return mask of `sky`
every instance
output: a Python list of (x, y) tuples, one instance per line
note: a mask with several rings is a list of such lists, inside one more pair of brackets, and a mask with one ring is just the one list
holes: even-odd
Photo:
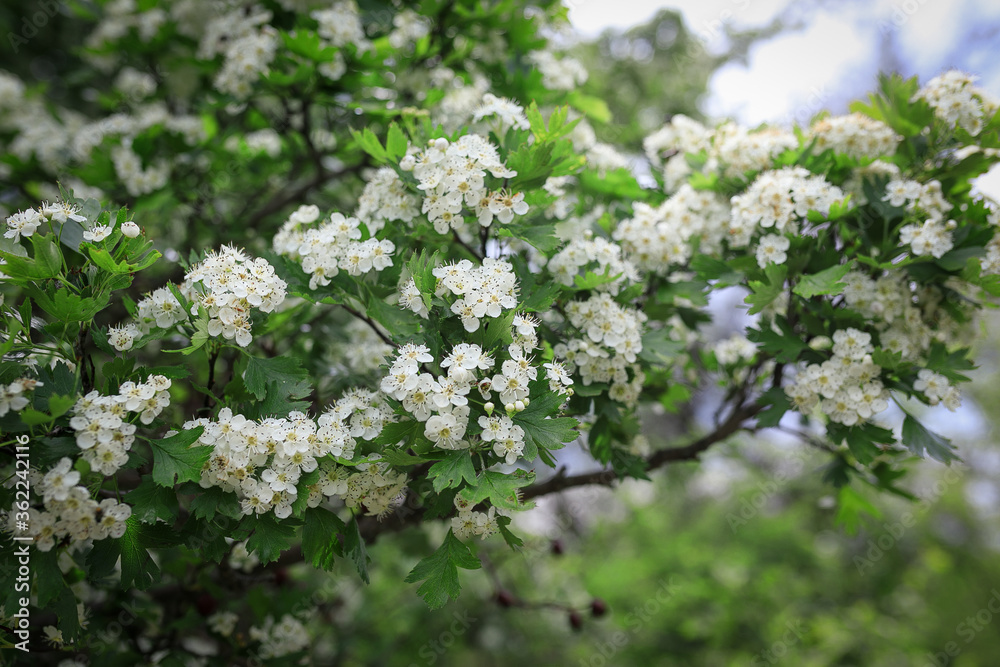
[[(668, 2), (649, 0), (563, 0), (570, 9), (570, 21), (582, 34), (595, 36), (607, 28), (624, 29), (650, 20), (661, 7), (680, 10), (689, 28), (713, 52), (725, 51), (724, 24), (739, 29), (762, 27), (779, 17), (791, 28), (752, 47), (746, 63), (733, 62), (717, 70), (709, 84), (709, 93), (702, 102), (703, 111), (712, 118), (730, 117), (751, 126), (763, 123), (805, 123), (821, 109), (844, 114), (850, 101), (865, 97), (875, 86), (879, 69), (893, 69), (907, 76), (918, 75), (923, 82), (948, 69), (958, 68), (981, 77), (978, 85), (1000, 98), (1000, 2), (993, 0), (675, 0)], [(979, 187), (1000, 198), (1000, 168), (981, 179)]]

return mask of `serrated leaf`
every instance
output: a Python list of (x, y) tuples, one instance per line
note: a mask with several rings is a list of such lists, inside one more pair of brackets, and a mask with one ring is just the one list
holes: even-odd
[(263, 564), (277, 560), (281, 553), (291, 547), (295, 534), (294, 528), (285, 521), (278, 521), (270, 512), (252, 518), (248, 517), (248, 523), (253, 529), (253, 534), (247, 539), (246, 546), (248, 552), (257, 554)]
[(370, 576), (368, 570), (368, 564), (371, 559), (367, 551), (365, 543), (360, 533), (360, 529), (357, 520), (356, 516), (351, 519), (347, 526), (344, 535), (344, 551), (351, 559), (354, 563), (362, 579), (366, 584), (370, 584)]
[(529, 485), (535, 480), (535, 473), (518, 469), (511, 473), (505, 473), (497, 471), (484, 471), (476, 478), (475, 483), (462, 490), (460, 494), (473, 505), (486, 501), (497, 508), (516, 510), (525, 509), (526, 505), (521, 502), (519, 489)]
[(469, 451), (459, 450), (449, 454), (446, 458), (432, 465), (427, 474), (428, 478), (433, 479), (433, 489), (439, 493), (446, 488), (459, 487), (464, 480), (473, 485), (476, 481), (476, 473)]
[(752, 305), (748, 312), (752, 315), (760, 312), (778, 298), (784, 289), (784, 282), (787, 275), (787, 265), (778, 265), (771, 263), (765, 269), (765, 274), (768, 282), (758, 281), (750, 281), (749, 286), (753, 293), (745, 297), (745, 303)]
[(912, 415), (906, 414), (902, 428), (902, 441), (913, 454), (923, 457), (929, 456), (945, 464), (961, 459), (954, 453), (955, 449), (949, 440), (927, 429), (916, 419)]
[(499, 228), (498, 237), (516, 238), (526, 242), (534, 247), (542, 253), (550, 253), (561, 245), (561, 240), (555, 235), (555, 224), (520, 224), (518, 225), (507, 225)]
[(390, 161), (397, 162), (406, 154), (408, 143), (406, 136), (396, 123), (392, 122), (389, 127), (386, 146), (387, 156)]
[(302, 534), (302, 545), (303, 555), (315, 568), (329, 571), (333, 568), (335, 557), (343, 555), (343, 550), (337, 535), (345, 532), (346, 526), (337, 515), (328, 510), (317, 508), (306, 509), (304, 516), (305, 521)]
[(846, 532), (851, 535), (856, 534), (861, 524), (862, 515), (868, 515), (874, 518), (882, 517), (880, 510), (862, 496), (849, 485), (845, 485), (840, 488), (838, 496), (838, 510), (836, 518), (837, 524), (843, 526)]
[(152, 474), (154, 481), (161, 486), (172, 487), (177, 483), (188, 481), (199, 481), (201, 477), (201, 470), (212, 454), (213, 448), (205, 446), (191, 447), (192, 443), (196, 442), (204, 430), (203, 425), (193, 429), (182, 431), (168, 438), (150, 441), (154, 458)]
[(759, 402), (768, 407), (756, 415), (756, 420), (759, 427), (765, 428), (778, 426), (784, 414), (792, 407), (790, 401), (784, 391), (779, 387), (775, 387), (764, 394)]
[(455, 537), (453, 531), (449, 530), (442, 545), (431, 555), (418, 562), (405, 579), (406, 583), (424, 582), (416, 591), (431, 609), (441, 608), (449, 599), (457, 599), (461, 589), (458, 576), (458, 568), (472, 570), (481, 568), (481, 563), (468, 546)]
[(303, 382), (308, 382), (309, 375), (297, 358), (289, 357), (283, 357), (263, 358), (251, 357), (248, 361), (243, 377), (246, 388), (260, 400), (264, 399), (270, 382), (277, 382), (280, 389), (288, 389), (289, 394), (301, 395), (304, 388), (308, 394), (308, 385), (303, 386)]
[(190, 510), (196, 518), (211, 520), (220, 515), (235, 519), (241, 518), (242, 514), (238, 498), (234, 493), (227, 492), (218, 487), (211, 487), (198, 495), (190, 502)]
[(177, 518), (179, 510), (178, 498), (174, 490), (158, 485), (150, 475), (144, 475), (138, 487), (128, 492), (125, 497), (125, 502), (132, 507), (132, 513), (141, 523), (155, 523), (158, 518), (168, 522), (172, 522)]
[(810, 298), (817, 295), (834, 295), (842, 293), (846, 286), (842, 280), (851, 269), (851, 262), (845, 264), (837, 265), (828, 268), (815, 274), (801, 276), (799, 280), (793, 289), (793, 293), (804, 298)]

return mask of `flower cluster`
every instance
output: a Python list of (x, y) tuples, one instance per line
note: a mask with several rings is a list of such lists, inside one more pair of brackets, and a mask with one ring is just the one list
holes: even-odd
[(914, 390), (923, 393), (930, 405), (944, 404), (949, 410), (956, 411), (961, 404), (961, 395), (957, 388), (951, 386), (946, 377), (929, 369), (921, 369), (914, 384)]
[(904, 361), (919, 363), (933, 341), (951, 345), (968, 338), (972, 330), (970, 312), (972, 305), (964, 302), (942, 304), (943, 296), (939, 290), (926, 289), (912, 283), (907, 274), (901, 271), (888, 273), (876, 279), (859, 272), (851, 272), (845, 278), (846, 285), (844, 295), (847, 306), (871, 320), (879, 331), (881, 346), (888, 350), (901, 353)]
[(29, 208), (7, 217), (6, 221), (7, 229), (4, 234), (5, 238), (11, 239), (15, 242), (19, 241), (21, 237), (31, 237), (37, 230), (39, 226), (46, 222), (55, 222), (60, 223), (69, 220), (82, 222), (87, 219), (79, 213), (79, 207), (74, 204), (60, 201), (53, 203), (44, 203), (39, 210)]
[(479, 135), (469, 134), (452, 143), (443, 138), (432, 140), (425, 150), (405, 156), (400, 163), (401, 170), (412, 171), (419, 182), (418, 188), (425, 193), (421, 208), (438, 233), (443, 234), (460, 229), (464, 223), (463, 211), (468, 208), (483, 227), (489, 226), (495, 217), (503, 223), (509, 223), (515, 214), (522, 215), (527, 212), (527, 205), (523, 201), (523, 194), (512, 194), (502, 190), (491, 192), (486, 184), (487, 173), (498, 179), (516, 176), (516, 172), (507, 169), (501, 161), (496, 147)]
[(378, 272), (392, 266), (392, 257), (395, 247), (391, 241), (372, 238), (362, 241), (361, 221), (354, 217), (348, 217), (336, 212), (316, 228), (303, 229), (304, 225), (315, 222), (319, 217), (319, 209), (315, 206), (301, 206), (286, 222), (273, 241), (275, 251), (300, 263), (306, 273), (311, 274), (310, 287), (326, 286), (342, 269), (352, 276), (358, 276), (373, 270)]
[(913, 101), (924, 100), (933, 108), (936, 116), (953, 127), (961, 127), (972, 135), (978, 135), (982, 129), (984, 119), (988, 120), (997, 110), (1000, 103), (985, 91), (973, 85), (976, 78), (956, 70), (952, 70), (930, 80), (913, 98)]
[(905, 207), (907, 211), (916, 212), (921, 212), (933, 220), (941, 221), (953, 207), (945, 198), (939, 181), (933, 180), (925, 184), (913, 180), (893, 179), (886, 186), (886, 193), (882, 199), (895, 207)]
[(290, 614), (285, 614), (277, 624), (273, 616), (268, 615), (262, 627), (252, 626), (249, 631), (250, 640), (262, 643), (258, 653), (261, 658), (269, 659), (278, 658), (306, 649), (311, 641), (304, 625), (300, 621)]
[[(168, 287), (161, 287), (146, 295), (136, 305), (136, 325), (141, 333), (148, 334), (154, 326), (163, 329), (167, 329), (187, 319), (187, 314), (180, 302)], [(182, 285), (179, 290), (184, 298), (191, 301), (194, 296), (188, 285)], [(124, 348), (127, 343), (129, 350), (136, 337), (131, 335), (131, 341), (124, 337), (118, 338)], [(127, 323), (115, 329), (130, 331)], [(109, 329), (109, 340), (112, 333)]]
[[(497, 318), (501, 316), (504, 310), (509, 310), (517, 306), (517, 282), (511, 265), (507, 262), (486, 257), (481, 266), (475, 266), (469, 259), (434, 268), (433, 275), (438, 279), (436, 295), (443, 298), (448, 295), (460, 297), (451, 303), (451, 312), (459, 316), (466, 331), (474, 332), (479, 329), (481, 317)], [(426, 317), (426, 309), (412, 278), (401, 289), (400, 305)]]
[(716, 193), (695, 190), (686, 183), (672, 196), (659, 206), (655, 208), (641, 202), (634, 204), (634, 216), (621, 222), (614, 231), (613, 237), (629, 255), (629, 259), (642, 269), (652, 273), (666, 273), (672, 265), (686, 264), (694, 250), (691, 240), (696, 237), (700, 240), (699, 248), (702, 252), (713, 253), (719, 250), (730, 220), (730, 210), (726, 203)]
[(211, 21), (201, 41), (199, 57), (210, 58), (221, 52), (224, 57), (224, 64), (215, 77), (214, 84), (217, 89), (240, 99), (246, 98), (251, 93), (253, 84), (263, 75), (267, 74), (269, 67), (275, 56), (280, 40), (277, 31), (267, 23), (272, 19), (271, 11), (257, 9), (246, 12), (243, 7), (237, 7)]
[(120, 386), (117, 394), (103, 396), (95, 390), (80, 398), (74, 406), (70, 426), (74, 429), (77, 446), (83, 451), (83, 457), (93, 469), (105, 475), (113, 475), (127, 462), (129, 451), (135, 438), (136, 425), (127, 421), (129, 413), (138, 414), (140, 423), (148, 425), (170, 404), (169, 389), (172, 381), (161, 375), (151, 375), (142, 383), (126, 382)]
[[(586, 337), (572, 339), (567, 343), (558, 343), (554, 349), (556, 356), (567, 359), (567, 367), (579, 373), (584, 384), (611, 382), (609, 397), (627, 405), (633, 405), (638, 399), (645, 377), (636, 362), (638, 353), (642, 350), (641, 333), (643, 324), (647, 318), (641, 311), (621, 306), (614, 301), (610, 295), (604, 293), (595, 295), (584, 301), (573, 301), (566, 306), (566, 313), (571, 324)], [(632, 380), (628, 378), (631, 369)]]
[(358, 200), (358, 207), (354, 215), (364, 223), (373, 235), (385, 227), (386, 222), (400, 221), (409, 223), (420, 214), (420, 200), (408, 191), (406, 185), (394, 169), (385, 166), (376, 172), (366, 185)]
[(285, 298), (286, 283), (276, 276), (273, 267), (263, 258), (251, 258), (241, 250), (231, 246), (223, 246), (218, 252), (210, 251), (204, 260), (191, 267), (184, 279), (198, 294), (198, 301), (192, 304), (192, 315), (197, 314), (199, 305), (207, 310), (209, 318), (208, 331), (211, 336), (222, 336), (228, 340), (235, 339), (240, 346), (245, 347), (252, 341), (250, 311), (255, 308), (265, 313), (273, 311)]
[[(64, 457), (46, 473), (35, 487), (43, 500), (43, 510), (29, 509), (29, 527), (27, 535), (33, 538), (35, 548), (42, 552), (50, 551), (57, 543), (68, 540), (72, 545), (89, 541), (123, 537), (127, 527), (126, 523), (132, 512), (129, 506), (112, 498), (104, 499), (99, 503), (93, 499), (86, 487), (80, 484), (80, 472), (73, 469), (71, 458)], [(9, 530), (13, 530), (15, 514), (12, 510), (9, 514), (10, 520)]]
[(393, 16), (393, 24), (394, 28), (388, 37), (389, 43), (393, 48), (400, 49), (415, 43), (430, 33), (431, 21), (426, 17), (421, 16), (412, 10), (405, 9)]
[(25, 394), (25, 392), (30, 392), (39, 386), (43, 386), (43, 384), (34, 379), (26, 378), (20, 378), (7, 385), (0, 384), (0, 417), (5, 416), (9, 411), (19, 412), (30, 404), (30, 399)]
[(950, 232), (957, 225), (952, 219), (943, 224), (940, 220), (929, 219), (920, 225), (914, 224), (906, 225), (900, 229), (900, 241), (905, 244), (909, 244), (915, 256), (931, 255), (938, 259), (953, 248), (953, 241)]
[(892, 155), (901, 139), (888, 125), (859, 113), (853, 113), (849, 115), (823, 118), (812, 125), (810, 129), (810, 137), (816, 140), (816, 147), (819, 151), (830, 150), (859, 159), (874, 159), (880, 156)]
[[(315, 507), (328, 498), (336, 497), (353, 507), (363, 505), (368, 514), (381, 514), (389, 509), (405, 485), (406, 475), (389, 472), (387, 466), (372, 459), (358, 464), (352, 469), (336, 464), (352, 459), (359, 439), (369, 441), (378, 437), (392, 413), (379, 394), (354, 389), (339, 399), (317, 418), (313, 419), (301, 412), (293, 411), (287, 417), (252, 420), (223, 407), (215, 420), (204, 418), (187, 422), (182, 427), (187, 430), (200, 426), (205, 428), (196, 444), (213, 447), (213, 452), (202, 472), (200, 484), (203, 488), (218, 487), (237, 494), (243, 514), (262, 514), (272, 511), (279, 518), (289, 517), (300, 492), (306, 494), (306, 506)], [(320, 468), (319, 481), (305, 485), (302, 476)]]
[(785, 388), (785, 392), (800, 413), (807, 414), (818, 404), (823, 412), (833, 421), (849, 426), (862, 423), (888, 408), (889, 393), (880, 380), (881, 368), (872, 361), (871, 354), (874, 350), (871, 341), (871, 335), (856, 329), (849, 328), (834, 332), (832, 358), (820, 364), (810, 364), (798, 375), (794, 383)]
[(777, 232), (795, 234), (799, 232), (798, 221), (805, 218), (809, 210), (826, 214), (832, 204), (844, 198), (843, 192), (819, 176), (814, 176), (800, 166), (762, 173), (745, 192), (732, 198), (732, 215), (728, 231), (728, 241), (731, 248), (746, 247), (760, 228), (773, 230)]
[(499, 525), (497, 519), (497, 508), (491, 505), (485, 513), (473, 510), (470, 502), (458, 493), (453, 501), (458, 514), (452, 518), (451, 526), (456, 537), (463, 540), (476, 536), (486, 539), (499, 531)]
[(574, 285), (574, 278), (588, 271), (617, 278), (611, 281), (598, 285), (595, 289), (617, 295), (622, 287), (639, 280), (639, 275), (634, 265), (627, 259), (622, 259), (622, 247), (601, 237), (595, 237), (588, 229), (582, 238), (576, 237), (548, 262), (547, 267), (560, 283), (569, 286)]
[(571, 57), (557, 58), (553, 52), (544, 50), (531, 52), (527, 58), (538, 70), (542, 75), (545, 88), (551, 90), (573, 90), (585, 83), (588, 77), (588, 72), (580, 61)]
[(132, 139), (127, 137), (122, 139), (122, 143), (112, 150), (112, 159), (117, 176), (125, 186), (130, 195), (137, 196), (150, 193), (161, 188), (167, 183), (170, 173), (170, 164), (164, 160), (159, 160), (147, 168), (143, 167), (142, 159), (132, 150)]
[(358, 7), (354, 0), (339, 0), (328, 8), (311, 12), (310, 16), (318, 22), (318, 34), (330, 45), (338, 48), (353, 44), (359, 52), (371, 48), (371, 43), (366, 39), (363, 25)]
[(479, 107), (474, 112), (473, 119), (477, 122), (489, 117), (495, 117), (498, 124), (497, 136), (503, 136), (508, 128), (513, 128), (525, 130), (530, 129), (530, 124), (525, 115), (522, 107), (512, 100), (505, 98), (499, 98), (490, 93), (486, 93)]
[(787, 260), (787, 256), (786, 252), (790, 246), (790, 240), (785, 236), (770, 234), (761, 238), (756, 251), (756, 257), (758, 264), (761, 268), (765, 268), (769, 263), (782, 264)]

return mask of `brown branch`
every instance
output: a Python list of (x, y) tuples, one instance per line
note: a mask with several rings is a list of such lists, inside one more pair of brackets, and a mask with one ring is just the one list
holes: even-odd
[(249, 228), (254, 228), (265, 218), (279, 211), (288, 205), (302, 199), (311, 190), (331, 180), (356, 173), (369, 166), (367, 155), (362, 161), (355, 165), (333, 172), (326, 171), (318, 173), (311, 179), (285, 195), (273, 199), (255, 213), (246, 221), (245, 226)]
[[(701, 454), (714, 444), (727, 438), (743, 428), (743, 422), (752, 417), (762, 410), (764, 406), (750, 405), (735, 409), (729, 417), (712, 432), (686, 446), (661, 450), (654, 453), (646, 459), (649, 470), (657, 469), (667, 464), (698, 459)], [(601, 470), (570, 476), (560, 473), (546, 481), (526, 488), (521, 497), (526, 500), (580, 486), (593, 485), (609, 486), (619, 478), (613, 470)]]

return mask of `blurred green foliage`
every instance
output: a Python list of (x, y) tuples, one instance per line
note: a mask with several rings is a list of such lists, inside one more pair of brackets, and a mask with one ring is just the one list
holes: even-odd
[(697, 105), (705, 92), (710, 75), (721, 63), (707, 53), (703, 44), (684, 24), (679, 12), (664, 9), (648, 22), (624, 32), (606, 31), (596, 40), (579, 44), (570, 52), (582, 62), (589, 72), (586, 88), (608, 103), (613, 119), (613, 123), (595, 128), (599, 139), (641, 152), (643, 138), (660, 127), (673, 115), (682, 114), (697, 118), (703, 117)]
[[(691, 492), (696, 468), (688, 467), (658, 479), (655, 503), (628, 508), (628, 516), (604, 520), (586, 535), (564, 535), (560, 541), (565, 555), (553, 555), (548, 539), (529, 540), (522, 555), (498, 555), (498, 577), (515, 604), (508, 608), (495, 602), (496, 591), (486, 572), (462, 573), (465, 596), (436, 613), (428, 612), (415, 596), (395, 583), (408, 567), (403, 542), (428, 539), (420, 534), (389, 537), (371, 548), (375, 562), (398, 564), (398, 571), (375, 570), (371, 586), (336, 614), (337, 632), (331, 635), (338, 665), (594, 665), (843, 665), (988, 667), (996, 664), (1000, 643), (1000, 611), (1000, 562), (962, 495), (963, 477), (923, 512), (920, 505), (876, 499), (885, 514), (851, 538), (834, 525), (834, 512), (816, 501), (826, 492), (815, 473), (778, 484), (762, 473), (733, 488), (727, 500)], [(520, 608), (519, 603), (545, 600), (571, 604), (580, 609), (584, 627), (574, 633), (564, 611)], [(593, 618), (589, 608), (593, 597), (604, 599), (610, 610), (603, 618)], [(606, 506), (622, 502), (605, 493), (592, 496)], [(942, 662), (946, 649), (959, 650), (952, 662)], [(906, 511), (916, 516), (911, 528), (902, 523)], [(761, 512), (746, 510), (763, 503)]]

